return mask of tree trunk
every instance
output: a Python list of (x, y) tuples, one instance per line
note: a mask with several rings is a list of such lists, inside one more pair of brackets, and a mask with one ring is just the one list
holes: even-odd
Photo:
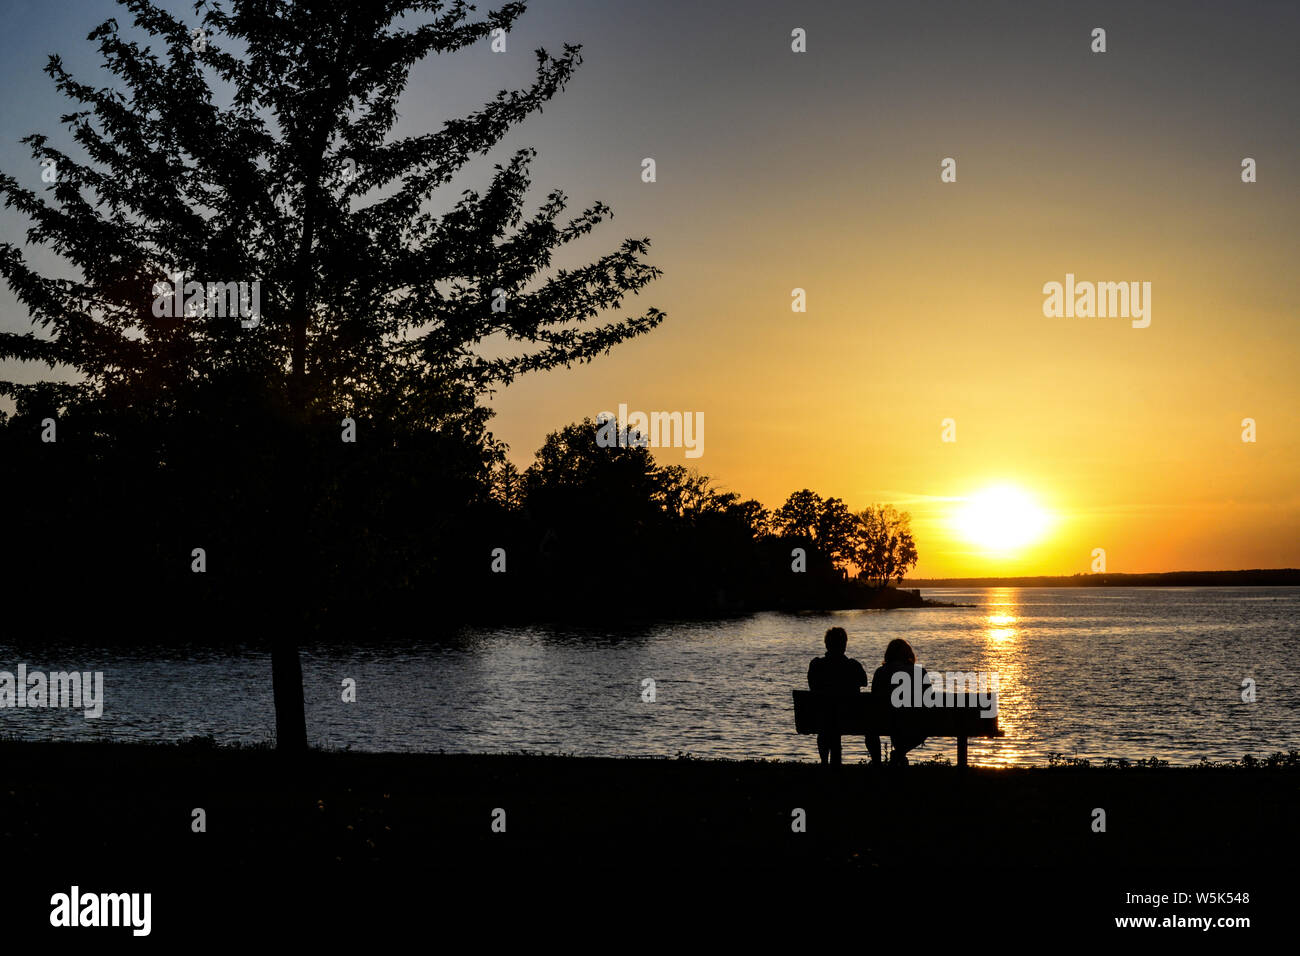
[(301, 604), (310, 597), (306, 542), (313, 501), (310, 469), (305, 458), (312, 446), (309, 431), (311, 414), (307, 375), (307, 332), (313, 288), (312, 257), (321, 174), (328, 137), (329, 124), (321, 123), (304, 169), (305, 184), (302, 229), (296, 260), (295, 279), (289, 314), (292, 323), (290, 401), (298, 417), (297, 458), (297, 480), (288, 485), (288, 511), (299, 519), (287, 579), (296, 586), (289, 588), (289, 605), (279, 617), (272, 647), (272, 671), (278, 751), (284, 754), (304, 753), (307, 749), (305, 706), (300, 658), (296, 633), (305, 618)]
[(265, 587), (265, 605), (270, 611), (273, 692), (276, 718), (277, 749), (283, 754), (301, 753), (307, 750), (304, 695), (301, 664), (298, 645), (309, 617), (307, 602), (314, 598), (310, 584), (308, 531), (312, 488), (308, 485), (309, 467), (305, 459), (311, 445), (303, 424), (295, 423), (295, 435), (286, 445), (292, 460), (284, 470), (282, 489), (282, 512), (288, 520), (280, 559), (278, 584)]
[(310, 483), (310, 467), (307, 460), (311, 444), (304, 422), (294, 421), (280, 451), (288, 456), (282, 470), (276, 511), (285, 517), (284, 531), (270, 563), (277, 573), (267, 575), (260, 584), (271, 636), (272, 679), (276, 724), (277, 750), (285, 756), (307, 751), (305, 703), (299, 645), (311, 614), (307, 603), (315, 598), (310, 582), (308, 532), (314, 488)]
[(274, 638), (272, 649), (272, 669), (274, 704), (275, 708), (277, 750), (283, 753), (301, 753), (307, 750), (304, 697), (301, 664), (297, 644), (290, 635)]

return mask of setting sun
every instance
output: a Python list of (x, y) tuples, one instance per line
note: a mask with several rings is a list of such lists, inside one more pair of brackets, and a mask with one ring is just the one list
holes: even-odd
[(1002, 553), (1016, 550), (1033, 543), (1042, 537), (1049, 523), (1049, 516), (1026, 492), (1013, 486), (1004, 485), (985, 489), (966, 499), (955, 515), (954, 527), (968, 541), (990, 551)]

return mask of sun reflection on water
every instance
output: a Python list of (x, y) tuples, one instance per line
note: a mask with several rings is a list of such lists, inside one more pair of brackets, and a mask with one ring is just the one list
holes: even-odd
[(1023, 654), (1020, 642), (1022, 637), (1018, 588), (1000, 588), (989, 593), (988, 614), (984, 618), (982, 628), (984, 669), (998, 675), (998, 712), (999, 728), (1006, 736), (998, 740), (981, 742), (977, 762), (986, 765), (1009, 765), (1023, 762), (1033, 754), (1026, 741), (1022, 741), (1020, 731), (1028, 704), (1024, 699), (1022, 686)]

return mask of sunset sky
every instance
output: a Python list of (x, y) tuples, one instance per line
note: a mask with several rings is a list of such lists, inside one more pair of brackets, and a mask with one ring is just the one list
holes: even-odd
[[(478, 47), (415, 68), (400, 132), (416, 132), (468, 111), (532, 75), (534, 47), (582, 42), (586, 61), (567, 91), (447, 192), (476, 185), (518, 145), (537, 146), (536, 191), (563, 188), (575, 212), (599, 198), (616, 212), (578, 251), (592, 259), (628, 236), (649, 236), (662, 277), (624, 310), (664, 309), (664, 325), (588, 366), (526, 378), (493, 397), (494, 429), (523, 467), (549, 431), (608, 409), (703, 411), (705, 454), (695, 460), (666, 448), (658, 460), (696, 466), (733, 491), (775, 507), (799, 487), (842, 498), (854, 509), (887, 501), (913, 513), (922, 576), (1086, 573), (1095, 548), (1105, 548), (1110, 572), (1300, 566), (1299, 202), (1296, 182), (1299, 7), (1292, 3), (616, 3), (599, 0), (536, 0), (500, 55)], [(107, 0), (5, 0), (6, 28), (0, 36), (0, 168), (39, 183), (39, 171), (17, 139), (37, 130), (64, 142), (57, 116), (68, 109), (39, 70), (55, 50), (81, 79), (104, 84), (85, 33), (117, 9)], [(1016, 487), (1047, 514), (1039, 541), (994, 554), (955, 527), (963, 499), (996, 485)], [(1044, 318), (1042, 286), (1069, 273), (1090, 281), (1151, 282), (1151, 326), (1135, 330), (1126, 318)], [(25, 329), (27, 316), (1, 291), (0, 330)], [(0, 239), (21, 241), (25, 221), (0, 213)], [(1258, 183), (1241, 182), (1242, 157), (1258, 161)], [(1092, 28), (1106, 28), (1108, 52), (1090, 52)], [(791, 289), (807, 290), (807, 313), (791, 313)], [(807, 53), (790, 52), (790, 31), (807, 30)], [(943, 158), (956, 158), (957, 182), (939, 182)], [(641, 182), (642, 158), (655, 158), (658, 182)], [(1245, 417), (1257, 421), (1258, 442), (1240, 440)], [(941, 441), (943, 419), (955, 419), (957, 441)]]

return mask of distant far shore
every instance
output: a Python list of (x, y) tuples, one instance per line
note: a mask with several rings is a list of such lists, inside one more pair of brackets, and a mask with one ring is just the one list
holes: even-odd
[(1023, 587), (1161, 587), (1222, 586), (1300, 586), (1300, 569), (1277, 569), (1226, 570), (1216, 571), (1183, 571), (1152, 573), (1096, 573), (1054, 576), (942, 578), (910, 578), (901, 582), (904, 587), (919, 588)]

